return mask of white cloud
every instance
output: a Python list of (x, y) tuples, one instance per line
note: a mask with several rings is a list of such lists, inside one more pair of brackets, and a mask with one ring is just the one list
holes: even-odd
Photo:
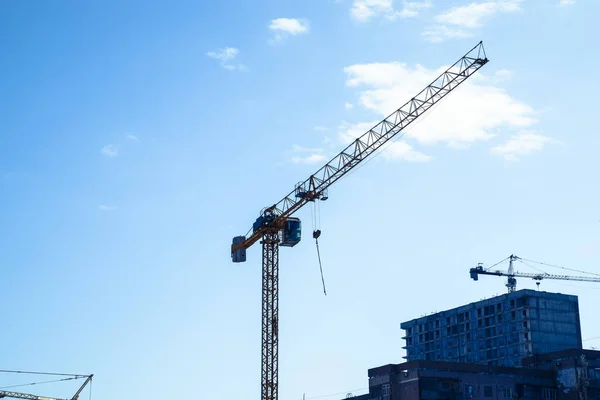
[(237, 48), (227, 47), (215, 51), (211, 51), (206, 53), (207, 56), (221, 61), (225, 62), (229, 61), (233, 59), (239, 54), (239, 50)]
[(403, 9), (395, 14), (402, 18), (415, 17), (419, 15), (419, 10), (432, 7), (432, 4), (430, 0), (416, 1), (405, 1), (403, 3)]
[(249, 69), (243, 64), (227, 64), (222, 66), (224, 67), (224, 68), (231, 71), (236, 71), (234, 70), (242, 71), (246, 71)]
[(303, 156), (295, 156), (291, 158), (291, 161), (296, 164), (308, 164), (323, 163), (327, 161), (327, 157), (325, 155), (321, 154), (309, 154), (311, 155)]
[[(410, 126), (406, 135), (424, 144), (446, 143), (452, 146), (463, 146), (478, 141), (491, 139), (499, 128), (509, 127), (523, 129), (531, 126), (536, 122), (533, 108), (511, 97), (504, 89), (488, 84), (477, 84), (486, 82), (485, 78), (477, 80), (473, 79), (464, 82), (451, 96), (451, 101), (443, 101), (435, 107), (435, 118), (429, 118), (429, 113), (417, 121), (415, 126)], [(431, 70), (418, 65), (412, 69), (405, 64), (395, 62), (352, 65), (344, 69), (347, 75), (347, 85), (353, 87), (362, 87), (359, 93), (360, 104), (384, 118), (436, 78), (447, 67), (442, 67), (437, 70)]]
[(137, 136), (129, 134), (128, 136), (127, 134), (127, 139), (134, 141), (139, 141), (139, 138)]
[(347, 145), (354, 140), (369, 130), (380, 121), (373, 121), (354, 123), (350, 123), (343, 121), (338, 129), (338, 136), (343, 145)]
[(347, 101), (344, 105), (347, 110), (349, 110), (353, 108), (353, 104), (348, 102)]
[(393, 15), (395, 12), (392, 4), (392, 0), (355, 0), (352, 6), (351, 11), (351, 16), (360, 21), (366, 21), (375, 16), (379, 14), (386, 15)]
[(495, 72), (495, 82), (500, 82), (509, 80), (513, 78), (514, 74), (514, 72), (509, 70), (503, 69), (502, 69)]
[(272, 34), (272, 36), (268, 43), (274, 44), (282, 41), (289, 36), (294, 36), (308, 32), (310, 28), (310, 22), (306, 19), (284, 18), (278, 18), (271, 21), (268, 27)]
[(560, 0), (558, 4), (558, 6), (562, 6), (561, 7), (574, 5), (576, 1), (574, 0)]
[(290, 18), (280, 18), (270, 21), (269, 29), (273, 31), (280, 31), (295, 35), (309, 31), (309, 24), (307, 20), (302, 20)]
[(454, 7), (449, 10), (437, 15), (435, 18), (437, 25), (428, 27), (422, 34), (426, 40), (434, 42), (440, 42), (447, 39), (471, 37), (474, 29), (483, 27), (485, 21), (497, 14), (502, 13), (511, 13), (519, 11), (522, 0), (489, 0), (481, 2), (474, 2), (467, 5)]
[(398, 141), (390, 144), (382, 153), (384, 157), (388, 159), (408, 161), (409, 162), (427, 162), (433, 158), (430, 156), (415, 150), (407, 143), (403, 141)]
[(232, 70), (246, 71), (247, 67), (243, 64), (237, 64), (231, 63), (237, 56), (239, 53), (239, 49), (231, 47), (226, 47), (214, 51), (210, 51), (206, 53), (207, 56), (214, 59), (219, 60), (222, 67), (228, 70)]
[[(384, 149), (382, 153), (383, 157), (390, 160), (401, 160), (411, 162), (425, 162), (430, 161), (432, 157), (413, 149), (411, 145), (403, 141), (398, 141), (394, 142), (388, 142), (389, 144), (384, 145)], [(379, 121), (362, 122), (353, 124), (343, 121), (339, 128), (338, 136), (343, 145), (347, 145), (362, 135), (376, 125)]]
[(294, 144), (292, 150), (295, 155), (290, 158), (290, 161), (295, 164), (308, 164), (323, 163), (327, 161), (327, 157), (324, 153), (324, 150), (321, 148), (310, 148), (301, 146)]
[(423, 38), (428, 41), (436, 43), (449, 39), (464, 38), (471, 37), (474, 35), (471, 31), (459, 28), (445, 26), (443, 25), (428, 26), (422, 33)]
[(105, 145), (101, 150), (101, 153), (106, 156), (109, 157), (114, 157), (118, 155), (118, 148), (117, 146), (112, 144), (107, 144), (109, 145)]
[(359, 21), (367, 21), (376, 16), (382, 16), (391, 20), (398, 18), (406, 18), (418, 16), (420, 9), (432, 7), (431, 0), (413, 1), (404, 0), (402, 10), (398, 11), (394, 6), (394, 0), (354, 0), (350, 11), (353, 18)]
[(110, 206), (101, 204), (100, 206), (99, 204), (99, 209), (102, 211), (112, 211), (116, 209), (118, 207), (114, 206)]
[(507, 161), (516, 162), (514, 161), (519, 161), (520, 157), (528, 155), (532, 153), (541, 151), (546, 143), (557, 143), (556, 141), (548, 137), (540, 135), (534, 132), (528, 131), (523, 131), (509, 138), (504, 144), (492, 147), (489, 153), (503, 157)]
[(464, 6), (455, 7), (435, 17), (436, 22), (443, 24), (459, 26), (472, 29), (482, 27), (484, 20), (498, 13), (520, 11), (520, 0), (497, 0), (495, 1), (489, 1), (474, 3)]
[(294, 144), (293, 147), (293, 151), (299, 153), (319, 153), (323, 151), (321, 148), (309, 148), (301, 146)]
[[(498, 84), (512, 77), (512, 71), (500, 70), (494, 74), (486, 75), (481, 72), (463, 83), (455, 91), (407, 128), (404, 138), (409, 141), (413, 140), (423, 146), (443, 144), (455, 149), (465, 149), (475, 142), (488, 141), (505, 132), (518, 132), (532, 128), (537, 122), (535, 110), (530, 106), (516, 99)], [(448, 67), (441, 67), (435, 70), (418, 65), (411, 67), (404, 63), (393, 62), (387, 63), (356, 64), (345, 68), (347, 86), (356, 88), (360, 105), (376, 114), (381, 119), (387, 116), (419, 92)], [(387, 152), (387, 157), (413, 161), (428, 161), (431, 157), (415, 150), (407, 144), (398, 143), (393, 144)], [(351, 124), (344, 121), (339, 130), (339, 137), (344, 143), (348, 143), (369, 130), (380, 120)], [(533, 146), (533, 138), (525, 135), (526, 145)], [(497, 146), (504, 150), (494, 150), (494, 154), (508, 150), (501, 146)]]

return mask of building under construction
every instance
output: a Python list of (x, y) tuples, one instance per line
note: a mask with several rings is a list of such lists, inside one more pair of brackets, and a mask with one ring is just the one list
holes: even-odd
[(529, 290), (520, 290), (405, 322), (400, 327), (406, 331), (404, 336), (407, 361), (422, 360), (480, 363), (496, 366), (520, 366), (523, 358), (535, 354), (540, 354), (582, 347), (578, 300), (577, 296)]
[(578, 300), (576, 296), (528, 290), (521, 290), (405, 322), (400, 325), (405, 331), (407, 362), (369, 369), (369, 394), (346, 397), (358, 400), (524, 400), (600, 400), (600, 351), (584, 350), (582, 344)]

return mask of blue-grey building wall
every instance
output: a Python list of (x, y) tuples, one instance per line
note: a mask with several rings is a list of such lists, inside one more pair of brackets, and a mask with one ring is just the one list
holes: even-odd
[(506, 294), (401, 323), (401, 327), (405, 332), (404, 336), (407, 361), (424, 360), (477, 363), (502, 366), (520, 366), (522, 358), (531, 355), (569, 349), (582, 349), (582, 344), (578, 302), (577, 296), (529, 290), (522, 290)]

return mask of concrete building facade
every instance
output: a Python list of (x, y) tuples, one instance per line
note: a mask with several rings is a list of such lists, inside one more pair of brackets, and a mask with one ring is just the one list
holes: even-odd
[(492, 366), (521, 366), (521, 360), (527, 356), (569, 349), (582, 349), (582, 343), (578, 300), (577, 296), (529, 290), (521, 290), (401, 323), (401, 327), (405, 332), (404, 336), (406, 353), (405, 359), (409, 361), (422, 360), (486, 364)]
[(551, 370), (556, 372), (556, 386), (561, 400), (600, 400), (600, 352), (591, 350), (570, 349), (547, 354), (534, 355), (523, 360), (522, 363), (527, 368), (533, 368), (543, 370)]
[(531, 357), (523, 360), (524, 367), (498, 367), (486, 365), (437, 361), (411, 361), (400, 364), (391, 364), (369, 369), (369, 393), (360, 396), (346, 397), (355, 400), (600, 400), (600, 352), (587, 350), (573, 349), (571, 350)]

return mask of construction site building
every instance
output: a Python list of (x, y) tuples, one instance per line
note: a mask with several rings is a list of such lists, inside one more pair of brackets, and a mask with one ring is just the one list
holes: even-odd
[(401, 323), (401, 327), (405, 332), (404, 338), (406, 354), (405, 359), (409, 361), (423, 360), (486, 364), (492, 366), (500, 366), (515, 367), (520, 366), (524, 357), (570, 349), (582, 349), (582, 342), (578, 300), (577, 296), (531, 290), (521, 290), (476, 302)]
[(564, 351), (529, 357), (523, 360), (524, 367), (506, 367), (477, 364), (419, 360), (398, 364), (391, 364), (369, 369), (369, 393), (358, 396), (346, 396), (355, 400), (596, 400), (600, 399), (600, 351), (572, 349)]

